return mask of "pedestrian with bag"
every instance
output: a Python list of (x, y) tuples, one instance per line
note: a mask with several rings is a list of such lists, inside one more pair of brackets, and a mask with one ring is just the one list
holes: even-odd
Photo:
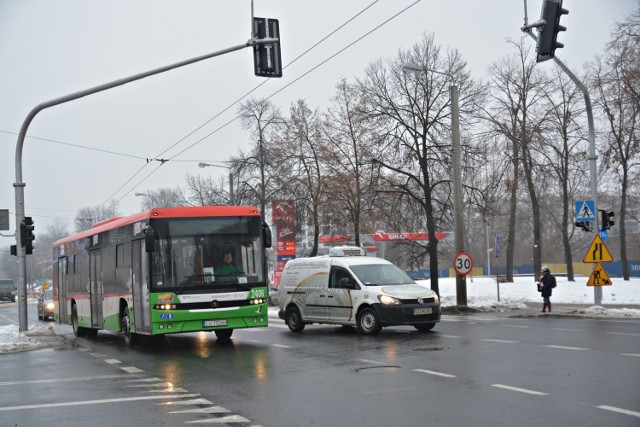
[(541, 270), (541, 275), (539, 288), (543, 299), (543, 307), (542, 312), (545, 313), (547, 308), (550, 313), (551, 311), (551, 303), (550, 298), (552, 295), (552, 289), (556, 287), (556, 278), (550, 273), (550, 269), (546, 266), (543, 266)]

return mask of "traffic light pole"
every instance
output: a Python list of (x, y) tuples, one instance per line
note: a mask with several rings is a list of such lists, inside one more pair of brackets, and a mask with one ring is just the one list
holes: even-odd
[[(38, 113), (44, 109), (65, 103), (96, 93), (110, 89), (168, 71), (228, 53), (249, 47), (259, 45), (271, 44), (280, 41), (276, 38), (267, 38), (263, 39), (250, 39), (246, 43), (158, 68), (114, 81), (85, 90), (41, 103), (32, 109), (25, 119), (21, 127), (16, 145), (15, 160), (16, 181), (13, 185), (15, 189), (15, 222), (17, 229), (25, 218), (24, 197), (24, 190), (25, 184), (22, 177), (22, 153), (25, 139), (29, 125)], [(19, 331), (28, 331), (26, 279), (26, 248), (20, 233), (16, 232), (16, 244), (18, 263), (18, 298), (19, 320)]]
[[(553, 58), (556, 63), (576, 85), (582, 91), (585, 101), (585, 106), (587, 114), (589, 133), (589, 154), (588, 158), (590, 163), (590, 186), (591, 198), (594, 202), (595, 207), (594, 212), (598, 213), (597, 190), (597, 157), (595, 143), (595, 132), (591, 100), (587, 88), (555, 55)], [(602, 290), (600, 286), (594, 286), (594, 301), (595, 305), (601, 305), (602, 301)], [(537, 37), (531, 32), (531, 28), (535, 23), (530, 26), (526, 26), (521, 29), (526, 32), (537, 42)], [(595, 232), (599, 231), (599, 221), (597, 213), (595, 216)]]

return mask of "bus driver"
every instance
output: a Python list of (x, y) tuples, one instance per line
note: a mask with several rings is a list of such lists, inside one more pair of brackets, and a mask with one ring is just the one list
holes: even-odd
[(239, 275), (244, 274), (241, 267), (236, 265), (233, 261), (233, 256), (231, 251), (225, 251), (223, 258), (223, 264), (215, 268), (215, 275), (226, 276)]

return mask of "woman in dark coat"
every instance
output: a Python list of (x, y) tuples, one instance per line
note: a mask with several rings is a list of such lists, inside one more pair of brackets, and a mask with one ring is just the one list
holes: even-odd
[(541, 294), (543, 298), (543, 306), (542, 313), (546, 312), (547, 307), (549, 312), (551, 312), (551, 305), (550, 298), (552, 294), (552, 290), (555, 286), (555, 277), (551, 275), (550, 271), (548, 267), (544, 266), (541, 270), (542, 276), (540, 280), (541, 282)]

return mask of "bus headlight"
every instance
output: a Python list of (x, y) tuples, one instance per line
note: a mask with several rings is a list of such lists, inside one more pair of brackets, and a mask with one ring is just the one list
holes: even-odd
[(266, 299), (261, 298), (258, 298), (250, 300), (250, 304), (252, 305), (256, 305), (263, 304), (266, 302)]

